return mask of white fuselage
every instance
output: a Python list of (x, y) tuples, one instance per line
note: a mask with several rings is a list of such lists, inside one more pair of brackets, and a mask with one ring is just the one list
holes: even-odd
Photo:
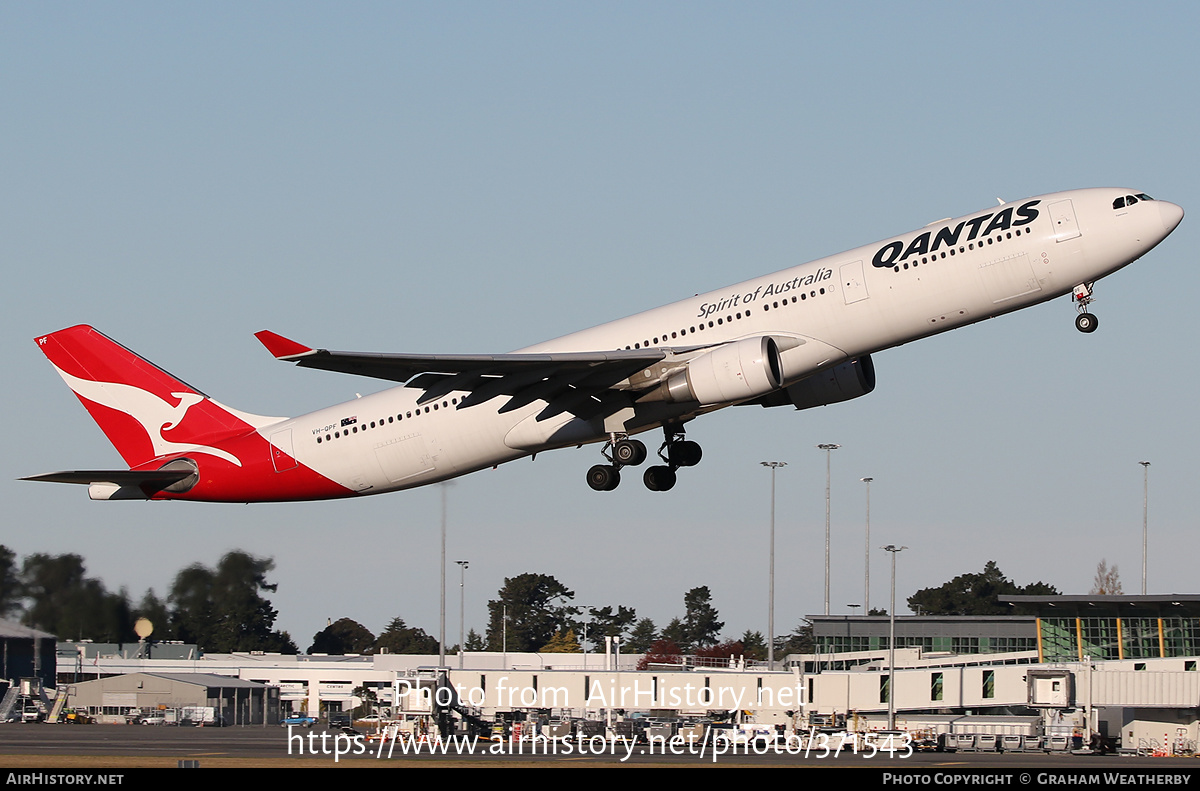
[[(522, 353), (574, 352), (651, 348), (689, 349), (758, 336), (803, 341), (782, 351), (786, 385), (832, 365), (1068, 294), (1078, 284), (1094, 282), (1137, 259), (1168, 235), (1183, 214), (1176, 205), (1150, 199), (1117, 211), (1113, 200), (1131, 190), (1088, 189), (1046, 195), (998, 206), (704, 294), (518, 350)], [(658, 403), (641, 405), (614, 420), (583, 421), (566, 412), (540, 421), (536, 418), (548, 404), (539, 400), (504, 413), (502, 398), (457, 409), (466, 393), (454, 392), (418, 406), (424, 389), (397, 387), (259, 429), (270, 440), (290, 428), (291, 453), (302, 464), (352, 490), (366, 494), (414, 487), (499, 464), (550, 448), (607, 440), (613, 431), (632, 434), (732, 404), (687, 405)]]

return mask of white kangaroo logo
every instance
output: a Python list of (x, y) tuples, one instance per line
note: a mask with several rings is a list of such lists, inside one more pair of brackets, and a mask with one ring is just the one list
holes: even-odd
[(73, 391), (90, 401), (129, 415), (142, 425), (152, 444), (155, 457), (180, 452), (198, 451), (214, 455), (241, 468), (242, 464), (239, 459), (226, 451), (209, 446), (172, 442), (164, 438), (162, 432), (178, 426), (190, 408), (206, 399), (197, 393), (173, 392), (172, 396), (181, 400), (176, 407), (154, 394), (132, 385), (88, 380), (77, 378), (54, 366), (56, 370)]

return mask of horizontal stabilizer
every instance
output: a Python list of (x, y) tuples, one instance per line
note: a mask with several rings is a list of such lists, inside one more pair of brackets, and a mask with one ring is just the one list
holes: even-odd
[(112, 483), (124, 486), (137, 486), (148, 485), (158, 490), (196, 474), (191, 469), (172, 469), (168, 470), (136, 471), (128, 470), (61, 471), (19, 478), (23, 480), (79, 484)]
[(89, 497), (94, 500), (147, 500), (169, 488), (173, 491), (187, 491), (196, 482), (196, 470), (189, 465), (183, 468), (138, 471), (130, 470), (105, 470), (61, 471), (25, 477), (20, 480), (82, 484), (89, 485)]

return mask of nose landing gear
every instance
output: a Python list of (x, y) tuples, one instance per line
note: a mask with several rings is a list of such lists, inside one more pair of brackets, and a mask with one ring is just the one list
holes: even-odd
[(1098, 326), (1098, 320), (1096, 316), (1088, 312), (1088, 305), (1093, 301), (1092, 292), (1093, 283), (1082, 283), (1073, 288), (1072, 299), (1076, 304), (1078, 313), (1075, 320), (1075, 326), (1080, 332), (1087, 333), (1094, 332)]

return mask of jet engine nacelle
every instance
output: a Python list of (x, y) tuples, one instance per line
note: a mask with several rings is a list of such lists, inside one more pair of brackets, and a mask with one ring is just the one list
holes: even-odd
[(661, 387), (662, 400), (675, 403), (696, 402), (703, 404), (733, 403), (761, 396), (779, 388), (782, 382), (781, 366), (777, 344), (770, 336), (759, 336), (725, 344), (688, 362), (686, 368), (670, 376)]
[(790, 404), (800, 410), (849, 400), (871, 393), (875, 386), (875, 371), (869, 354), (841, 364), (818, 372), (785, 388), (769, 394), (754, 402), (766, 407), (780, 406)]

